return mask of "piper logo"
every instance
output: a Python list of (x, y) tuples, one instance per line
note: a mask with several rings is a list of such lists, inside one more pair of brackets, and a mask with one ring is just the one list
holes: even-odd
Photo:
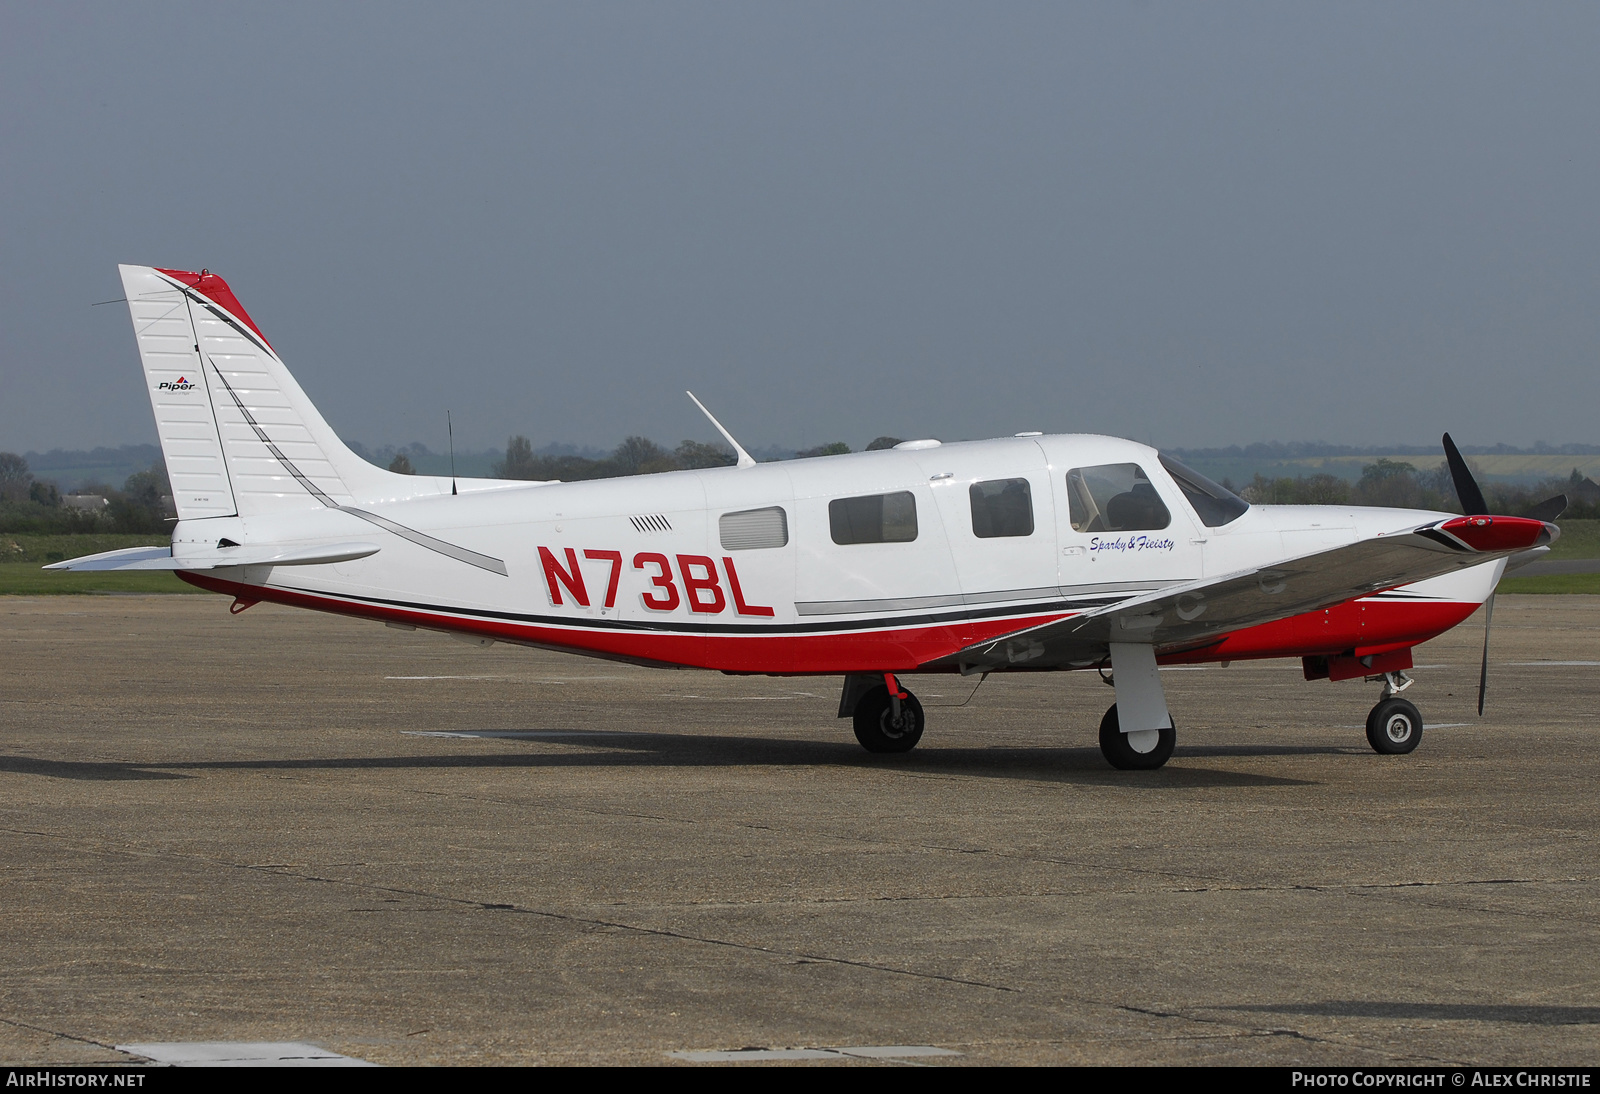
[(158, 385), (158, 390), (186, 391), (194, 388), (198, 386), (188, 381), (181, 375), (176, 382), (163, 382)]

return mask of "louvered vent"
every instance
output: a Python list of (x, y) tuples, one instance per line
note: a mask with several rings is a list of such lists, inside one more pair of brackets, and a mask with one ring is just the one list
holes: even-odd
[(722, 514), (719, 523), (720, 541), (724, 550), (741, 550), (784, 547), (788, 540), (786, 510), (777, 506)]
[(670, 523), (664, 515), (655, 514), (630, 517), (630, 522), (637, 532), (644, 533), (668, 532), (672, 530)]

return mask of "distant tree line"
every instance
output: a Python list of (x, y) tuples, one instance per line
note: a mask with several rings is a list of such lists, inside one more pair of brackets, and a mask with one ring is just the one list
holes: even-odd
[[(14, 453), (0, 452), (0, 532), (53, 534), (90, 533), (150, 534), (171, 530), (167, 506), (172, 492), (163, 462), (159, 462), (128, 477), (120, 490), (103, 483), (87, 483), (65, 496), (53, 481), (35, 479), (25, 458)], [(69, 499), (74, 496), (104, 497), (108, 505), (91, 509), (74, 508)]]
[[(1400, 445), (1366, 446), (1337, 445), (1320, 441), (1300, 442), (1279, 442), (1275, 441), (1213, 448), (1173, 448), (1165, 449), (1180, 459), (1245, 458), (1270, 462), (1314, 457), (1367, 456), (1384, 454), (1429, 457), (1438, 455), (1439, 447), (1432, 445)], [(1462, 444), (1459, 449), (1466, 455), (1579, 455), (1590, 456), (1600, 454), (1600, 445), (1576, 443), (1553, 445), (1541, 441), (1528, 448), (1521, 448), (1502, 443), (1491, 445)]]
[[(1353, 483), (1330, 474), (1276, 478), (1258, 474), (1238, 491), (1247, 501), (1268, 504), (1331, 504), (1460, 511), (1448, 467), (1443, 461), (1428, 471), (1407, 462), (1381, 458), (1364, 466), (1359, 480)], [(513, 479), (579, 481), (678, 470), (733, 465), (735, 455), (726, 447), (685, 440), (672, 451), (642, 436), (629, 436), (605, 458), (536, 454), (528, 437), (517, 435), (509, 438), (504, 459), (494, 462), (494, 477)], [(1550, 479), (1534, 484), (1484, 484), (1484, 491), (1492, 511), (1517, 516), (1545, 499), (1564, 492), (1569, 498), (1568, 519), (1600, 519), (1600, 487), (1574, 469), (1568, 479)], [(833, 442), (796, 452), (794, 459), (851, 453), (848, 443)], [(867, 451), (891, 448), (901, 439), (883, 435), (866, 446)], [(390, 470), (409, 469), (401, 453)]]
[[(1421, 470), (1408, 462), (1382, 458), (1364, 466), (1359, 480), (1353, 483), (1327, 473), (1294, 477), (1269, 478), (1258, 473), (1252, 481), (1237, 490), (1246, 501), (1267, 504), (1345, 504), (1461, 512), (1447, 464), (1442, 461), (1432, 470)], [(1600, 487), (1574, 468), (1568, 479), (1552, 478), (1533, 484), (1480, 483), (1491, 512), (1518, 516), (1546, 499), (1561, 493), (1569, 497), (1569, 506), (1564, 516), (1569, 519), (1600, 519)]]
[[(162, 461), (128, 477), (120, 490), (103, 483), (86, 483), (64, 496), (53, 481), (35, 479), (24, 456), (0, 451), (0, 532), (53, 534), (72, 533), (156, 533), (170, 530), (170, 483)], [(1408, 462), (1382, 458), (1364, 466), (1359, 480), (1353, 483), (1330, 474), (1272, 478), (1259, 474), (1242, 487), (1227, 484), (1251, 503), (1353, 505), (1461, 511), (1446, 463), (1424, 470)], [(733, 465), (736, 457), (726, 446), (686, 440), (670, 450), (643, 436), (630, 436), (603, 458), (535, 452), (527, 436), (510, 436), (503, 459), (494, 462), (493, 475), (507, 479), (576, 481)], [(1600, 519), (1600, 486), (1574, 469), (1566, 479), (1553, 478), (1534, 484), (1482, 483), (1491, 512), (1518, 515), (1557, 493), (1569, 496), (1566, 519)], [(794, 459), (851, 453), (849, 444), (832, 442), (795, 452)], [(77, 508), (69, 500), (73, 495), (104, 497), (109, 504), (100, 508)], [(415, 473), (407, 454), (399, 452), (388, 465), (393, 472)], [(868, 451), (892, 448), (901, 439), (883, 435), (866, 446)]]
[[(579, 481), (681, 470), (731, 466), (736, 462), (736, 455), (727, 446), (685, 440), (670, 451), (653, 440), (640, 436), (629, 436), (608, 455), (598, 459), (575, 455), (536, 454), (528, 437), (517, 435), (509, 438), (504, 459), (494, 463), (493, 476), (506, 479)], [(852, 449), (845, 442), (834, 442), (798, 451), (793, 458), (806, 458), (850, 453)], [(877, 438), (867, 446), (867, 451), (894, 447), (901, 439), (886, 436)], [(389, 469), (398, 471), (403, 453)]]

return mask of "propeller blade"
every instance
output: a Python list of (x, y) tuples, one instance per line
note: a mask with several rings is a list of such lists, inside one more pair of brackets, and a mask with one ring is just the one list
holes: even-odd
[(1553, 521), (1561, 515), (1567, 507), (1568, 501), (1567, 495), (1560, 494), (1534, 505), (1526, 514), (1529, 518), (1548, 522)]
[(1478, 694), (1478, 703), (1477, 710), (1480, 718), (1484, 713), (1489, 650), (1489, 642), (1490, 628), (1494, 603), (1494, 595), (1492, 592), (1485, 603), (1485, 635)]
[(1488, 508), (1481, 490), (1475, 481), (1465, 461), (1448, 433), (1443, 435), (1443, 445), (1454, 486), (1464, 514), (1470, 516), (1487, 514)]

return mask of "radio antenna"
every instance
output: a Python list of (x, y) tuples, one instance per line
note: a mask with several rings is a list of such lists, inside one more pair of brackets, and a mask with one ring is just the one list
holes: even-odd
[(686, 390), (686, 395), (691, 399), (734, 450), (736, 454), (736, 466), (740, 468), (755, 467), (756, 462), (723, 425), (711, 413), (692, 392)]
[(453, 448), (453, 424), (451, 418), (451, 412), (447, 409), (447, 431), (449, 439), (449, 446), (452, 486), (452, 497), (457, 495), (456, 471)]

